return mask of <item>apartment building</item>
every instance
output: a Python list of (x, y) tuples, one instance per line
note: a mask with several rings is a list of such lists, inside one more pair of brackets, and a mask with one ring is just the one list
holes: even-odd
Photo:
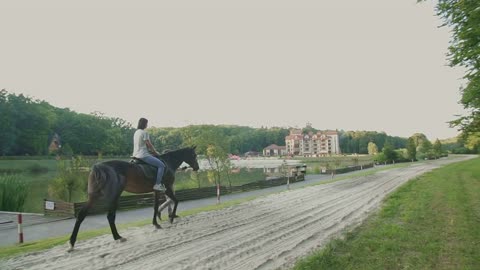
[(301, 129), (290, 129), (290, 135), (286, 136), (285, 140), (286, 142), (286, 148), (287, 154), (292, 155), (308, 157), (317, 157), (322, 156), (335, 155), (340, 154), (339, 139), (338, 132), (329, 130), (325, 131), (318, 131), (317, 133), (311, 132), (307, 134), (303, 134)]

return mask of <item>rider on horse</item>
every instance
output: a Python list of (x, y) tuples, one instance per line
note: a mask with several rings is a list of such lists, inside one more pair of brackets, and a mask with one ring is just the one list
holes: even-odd
[(156, 150), (150, 140), (149, 135), (144, 129), (148, 126), (148, 120), (144, 118), (140, 118), (138, 124), (136, 132), (134, 134), (133, 143), (134, 147), (132, 156), (143, 161), (148, 164), (156, 167), (157, 169), (156, 181), (153, 189), (157, 191), (166, 191), (162, 180), (165, 168), (165, 164), (161, 160), (156, 157), (160, 155)]

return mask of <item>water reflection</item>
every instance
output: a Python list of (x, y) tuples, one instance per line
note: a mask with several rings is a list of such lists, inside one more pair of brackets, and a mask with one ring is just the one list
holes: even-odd
[[(220, 170), (220, 185), (226, 185), (239, 186), (253, 182), (269, 180), (275, 178), (288, 176), (293, 177), (305, 172), (305, 168), (299, 160), (286, 160), (267, 158), (248, 158), (250, 159), (231, 160), (231, 168), (228, 170)], [(215, 179), (218, 179), (218, 171), (214, 171), (207, 160), (199, 160), (200, 171), (196, 172), (189, 171), (181, 172), (177, 172), (176, 185), (177, 190), (193, 188), (207, 187), (215, 185)]]

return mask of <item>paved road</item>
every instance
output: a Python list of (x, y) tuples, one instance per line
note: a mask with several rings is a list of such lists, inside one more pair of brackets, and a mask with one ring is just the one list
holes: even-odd
[[(34, 215), (25, 215), (23, 232), (24, 234), (24, 242), (33, 241), (57, 236), (70, 235), (76, 220), (72, 218), (66, 219), (53, 218)], [(0, 213), (0, 220), (4, 224), (0, 226), (0, 247), (13, 245), (18, 242), (18, 236), (16, 219), (16, 215), (7, 215)], [(151, 218), (153, 213), (151, 207), (146, 208), (117, 212), (116, 220), (116, 224), (123, 224)], [(253, 196), (258, 196), (278, 192), (286, 189), (286, 186), (275, 187), (234, 194), (229, 194), (221, 197), (221, 201), (225, 202)], [(108, 227), (108, 222), (105, 214), (88, 216), (82, 224), (80, 231), (83, 231)], [(183, 211), (216, 204), (218, 200), (214, 197), (205, 199), (180, 202), (178, 206), (179, 214)], [(290, 189), (296, 189), (314, 183), (330, 180), (331, 175), (307, 175), (305, 181), (295, 183), (290, 185)], [(338, 175), (338, 177), (357, 172), (352, 172), (347, 174)], [(371, 170), (366, 168), (364, 171)]]

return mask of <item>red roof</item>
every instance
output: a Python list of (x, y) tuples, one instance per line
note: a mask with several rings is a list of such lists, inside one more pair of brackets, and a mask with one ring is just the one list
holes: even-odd
[(264, 149), (266, 150), (279, 149), (277, 150), (286, 149), (286, 146), (279, 146), (275, 144), (272, 144), (268, 146)]

